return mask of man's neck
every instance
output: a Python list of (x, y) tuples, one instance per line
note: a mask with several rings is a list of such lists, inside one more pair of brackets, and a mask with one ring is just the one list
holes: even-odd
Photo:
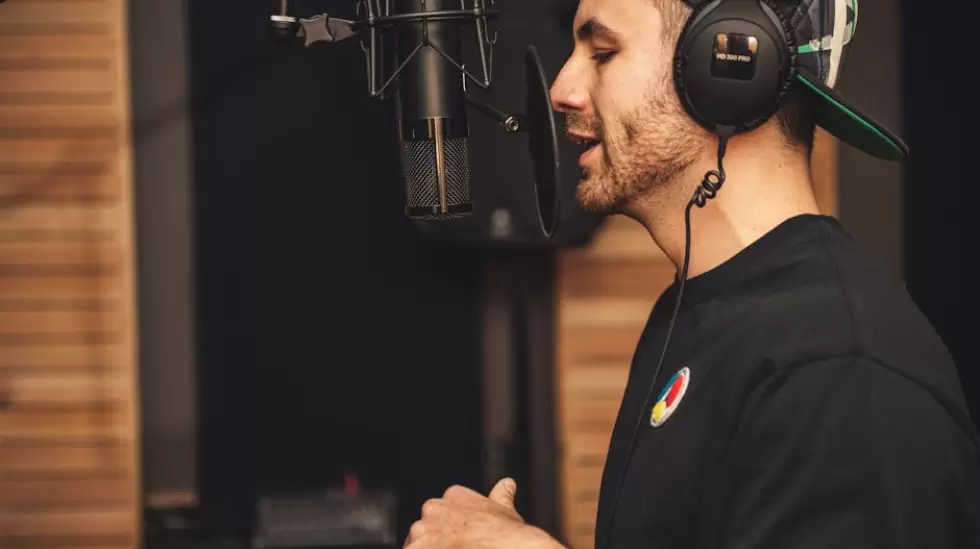
[[(782, 147), (761, 146), (760, 140), (734, 138), (729, 144), (723, 160), (726, 178), (717, 195), (702, 208), (694, 206), (691, 212), (691, 254), (688, 277), (694, 277), (720, 265), (788, 219), (803, 214), (817, 214), (819, 210), (812, 189), (809, 168), (805, 158)], [(717, 154), (710, 154), (693, 166), (678, 180), (630, 205), (626, 214), (644, 225), (655, 241), (680, 271), (684, 261), (685, 243), (685, 210), (689, 201), (709, 170), (717, 170)]]

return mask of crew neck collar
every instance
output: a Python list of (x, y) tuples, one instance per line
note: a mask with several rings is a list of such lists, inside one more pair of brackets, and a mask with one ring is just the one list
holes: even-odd
[[(701, 303), (731, 290), (759, 276), (770, 273), (774, 270), (799, 260), (801, 251), (805, 250), (819, 234), (820, 230), (829, 228), (836, 230), (841, 228), (838, 220), (830, 216), (819, 214), (801, 214), (785, 220), (717, 267), (696, 276), (687, 279), (684, 289), (683, 301), (687, 304)], [(673, 297), (679, 289), (679, 274), (675, 274), (675, 279), (666, 292)]]

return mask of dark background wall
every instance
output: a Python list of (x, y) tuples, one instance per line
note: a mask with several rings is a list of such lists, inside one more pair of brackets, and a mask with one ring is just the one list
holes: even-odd
[[(395, 489), (408, 510), (454, 483), (476, 484), (480, 480), (479, 411), (478, 255), (474, 252), (449, 248), (421, 237), (402, 215), (403, 202), (398, 187), (398, 158), (389, 105), (367, 97), (364, 62), (357, 42), (297, 50), (273, 49), (265, 33), (269, 2), (190, 2), (191, 88), (194, 101), (194, 133), (200, 359), (201, 494), (205, 509), (216, 511), (237, 527), (245, 521), (256, 494), (316, 489), (340, 483), (346, 470), (358, 473), (365, 488)], [(297, 13), (305, 15), (326, 11), (339, 17), (354, 18), (352, 2), (297, 2)], [(412, 518), (406, 514), (401, 518), (403, 532)]]
[(911, 151), (906, 173), (905, 228), (905, 261), (909, 291), (944, 338), (957, 361), (965, 389), (973, 407), (975, 422), (980, 422), (980, 352), (976, 346), (977, 314), (978, 244), (974, 224), (977, 192), (975, 160), (980, 120), (976, 89), (968, 84), (972, 65), (966, 61), (975, 47), (967, 19), (929, 3), (906, 0), (901, 5), (903, 12), (901, 34), (903, 68), (905, 128)]

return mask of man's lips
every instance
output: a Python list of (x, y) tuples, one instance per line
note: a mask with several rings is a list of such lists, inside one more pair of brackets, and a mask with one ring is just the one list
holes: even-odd
[(589, 157), (596, 151), (601, 143), (601, 139), (599, 139), (594, 136), (582, 133), (574, 132), (568, 132), (567, 137), (575, 144), (584, 147), (585, 151), (579, 156), (579, 166), (583, 168), (587, 165)]
[(568, 137), (573, 143), (590, 148), (601, 142), (602, 141), (594, 136), (573, 132), (568, 132)]

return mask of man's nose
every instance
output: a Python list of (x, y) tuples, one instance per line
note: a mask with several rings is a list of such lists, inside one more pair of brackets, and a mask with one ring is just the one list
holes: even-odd
[(551, 87), (550, 94), (553, 109), (563, 113), (574, 112), (584, 110), (588, 96), (584, 87), (580, 84), (581, 79), (576, 78), (571, 65), (566, 63)]

